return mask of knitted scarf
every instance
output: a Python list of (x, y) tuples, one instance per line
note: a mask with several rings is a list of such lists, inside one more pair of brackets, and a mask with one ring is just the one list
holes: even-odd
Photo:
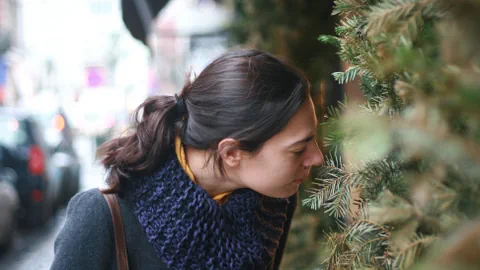
[(230, 195), (226, 203), (220, 206), (201, 188), (190, 180), (180, 165), (176, 157), (172, 155), (161, 169), (150, 177), (144, 177), (133, 181), (129, 189), (128, 196), (137, 217), (149, 241), (154, 247), (160, 259), (167, 264), (170, 269), (271, 269), (274, 263), (275, 254), (284, 230), (284, 224), (287, 219), (286, 213), (288, 205), (293, 202), (294, 196), (288, 199), (278, 199), (268, 198), (249, 189), (241, 189), (234, 192)]

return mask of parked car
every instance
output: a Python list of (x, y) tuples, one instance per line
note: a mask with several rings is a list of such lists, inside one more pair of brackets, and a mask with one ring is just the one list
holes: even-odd
[(17, 179), (17, 175), (13, 169), (2, 166), (2, 156), (3, 152), (0, 147), (0, 250), (3, 250), (9, 247), (13, 240), (15, 230), (17, 222), (17, 212), (19, 208), (19, 200), (17, 192), (14, 186)]
[(20, 224), (33, 226), (42, 225), (46, 223), (52, 214), (55, 205), (56, 197), (59, 192), (61, 183), (59, 175), (56, 171), (51, 161), (51, 154), (44, 140), (41, 127), (31, 114), (21, 110), (6, 108), (0, 108), (0, 142), (3, 146), (3, 162), (5, 167), (13, 168), (17, 175), (17, 180), (15, 186), (19, 196), (21, 208), (19, 214)]
[(52, 156), (52, 160), (53, 164), (60, 175), (61, 180), (60, 191), (57, 197), (56, 202), (57, 206), (67, 203), (71, 197), (79, 191), (80, 181), (81, 164), (78, 156), (74, 148), (74, 135), (66, 114), (64, 113), (62, 109), (54, 109), (50, 107), (47, 109), (39, 110), (35, 112), (34, 117), (42, 126), (43, 137), (44, 137), (47, 145)]

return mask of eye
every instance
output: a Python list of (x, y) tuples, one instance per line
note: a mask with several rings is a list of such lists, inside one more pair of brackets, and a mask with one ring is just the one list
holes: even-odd
[(306, 150), (306, 148), (304, 148), (298, 151), (294, 151), (293, 153), (298, 156), (302, 155)]

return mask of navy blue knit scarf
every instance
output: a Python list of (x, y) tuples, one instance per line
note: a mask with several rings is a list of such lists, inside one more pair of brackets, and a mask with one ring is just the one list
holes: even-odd
[(134, 211), (150, 242), (155, 248), (160, 259), (168, 265), (170, 269), (271, 269), (274, 263), (274, 257), (284, 230), (284, 224), (287, 219), (286, 211), (291, 199), (278, 199), (268, 198), (248, 189), (237, 190), (230, 195), (226, 203), (220, 206), (201, 188), (190, 180), (178, 162), (176, 156), (172, 156), (166, 163), (163, 168), (152, 176), (139, 179), (129, 188), (130, 198)]

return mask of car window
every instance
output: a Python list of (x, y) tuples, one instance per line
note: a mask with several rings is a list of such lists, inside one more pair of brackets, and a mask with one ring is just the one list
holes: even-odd
[(26, 124), (24, 120), (15, 118), (12, 116), (1, 115), (0, 118), (0, 144), (12, 147), (20, 146), (28, 144), (28, 136), (26, 128)]

